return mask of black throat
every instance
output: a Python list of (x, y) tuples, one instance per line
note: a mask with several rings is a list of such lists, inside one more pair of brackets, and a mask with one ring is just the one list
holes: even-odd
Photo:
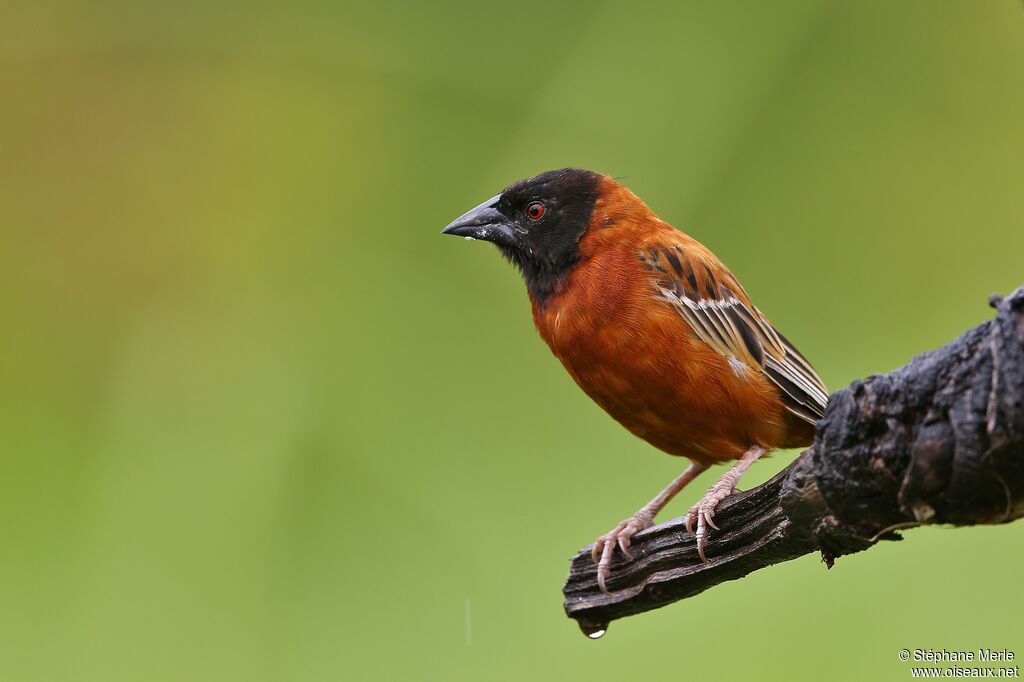
[(569, 246), (558, 260), (550, 260), (533, 257), (525, 256), (518, 250), (499, 247), (503, 255), (517, 266), (522, 273), (529, 294), (533, 300), (542, 307), (546, 304), (550, 297), (559, 292), (567, 279), (569, 274), (579, 262), (578, 241)]
[(542, 307), (563, 287), (568, 276), (580, 260), (578, 244), (588, 228), (599, 192), (602, 176), (589, 170), (567, 168), (540, 174), (534, 178), (517, 183), (503, 192), (503, 199), (512, 211), (533, 201), (542, 201), (546, 207), (545, 219), (534, 224), (524, 219), (520, 224), (525, 229), (522, 239), (513, 245), (498, 245), (501, 253), (521, 270), (531, 298)]

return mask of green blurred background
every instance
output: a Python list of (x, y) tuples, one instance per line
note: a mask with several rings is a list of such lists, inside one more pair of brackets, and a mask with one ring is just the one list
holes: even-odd
[[(601, 641), (588, 641), (562, 613), (560, 591), (570, 555), (653, 496), (683, 465), (633, 438), (581, 394), (535, 334), (522, 282), (489, 246), (439, 236), (448, 221), (513, 180), (572, 164), (620, 176), (662, 216), (706, 243), (729, 264), (767, 315), (812, 359), (831, 388), (899, 365), (992, 315), (985, 298), (1023, 283), (1024, 9), (1014, 0), (594, 3), (137, 3), (113, 2), (5, 3), (0, 9), (0, 371), (5, 389), (0, 400), (0, 680), (299, 680), (736, 679), (907, 679), (899, 648), (1008, 647), (1023, 656), (1019, 583), (1024, 527), (922, 530), (826, 569), (814, 555), (758, 573), (664, 609), (616, 623)], [(766, 479), (794, 456), (784, 452), (754, 468), (746, 486)], [(691, 487), (664, 515), (679, 516), (711, 479)]]

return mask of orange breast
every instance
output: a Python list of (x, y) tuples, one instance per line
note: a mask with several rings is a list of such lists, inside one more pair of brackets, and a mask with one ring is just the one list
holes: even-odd
[(768, 448), (795, 445), (810, 439), (806, 429), (801, 430), (785, 412), (776, 389), (756, 368), (734, 369), (726, 358), (701, 341), (682, 317), (668, 304), (660, 300), (633, 247), (623, 242), (619, 235), (616, 244), (589, 250), (581, 243), (582, 262), (571, 272), (566, 286), (540, 306), (534, 303), (534, 319), (539, 332), (579, 386), (597, 403), (631, 432), (666, 452), (706, 463), (736, 459), (753, 444)]

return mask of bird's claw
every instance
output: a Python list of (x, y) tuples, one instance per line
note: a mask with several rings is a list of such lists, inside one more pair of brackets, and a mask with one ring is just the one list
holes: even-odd
[[(724, 478), (709, 489), (705, 496), (690, 509), (687, 515), (686, 524), (687, 531), (695, 536), (699, 556), (702, 562), (707, 563), (706, 550), (709, 527), (716, 530), (720, 530), (713, 520), (717, 507), (721, 502), (735, 491), (735, 483)], [(693, 528), (693, 521), (695, 517), (697, 522), (696, 533)]]
[(653, 525), (653, 519), (648, 515), (640, 512), (635, 515), (619, 523), (616, 528), (597, 539), (594, 544), (591, 554), (593, 560), (597, 565), (597, 579), (600, 590), (606, 594), (610, 594), (605, 582), (610, 574), (610, 565), (616, 545), (628, 559), (634, 558), (629, 550), (632, 537), (637, 533)]

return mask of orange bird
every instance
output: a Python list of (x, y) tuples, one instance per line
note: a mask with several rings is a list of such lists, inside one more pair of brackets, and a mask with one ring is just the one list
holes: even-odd
[(539, 333), (581, 389), (629, 431), (667, 453), (690, 459), (684, 472), (639, 511), (596, 540), (592, 550), (600, 587), (604, 592), (615, 546), (628, 556), (632, 535), (651, 526), (657, 513), (692, 480), (714, 463), (738, 460), (689, 511), (686, 526), (696, 539), (699, 555), (705, 563), (707, 539), (718, 503), (734, 492), (744, 470), (771, 449), (810, 445), (816, 421), (824, 414), (828, 392), (813, 368), (755, 307), (735, 276), (709, 249), (659, 218), (632, 192), (612, 178), (591, 171), (569, 168), (547, 172), (514, 184), (453, 221), (442, 233), (489, 241), (522, 272), (532, 304), (533, 318)]

